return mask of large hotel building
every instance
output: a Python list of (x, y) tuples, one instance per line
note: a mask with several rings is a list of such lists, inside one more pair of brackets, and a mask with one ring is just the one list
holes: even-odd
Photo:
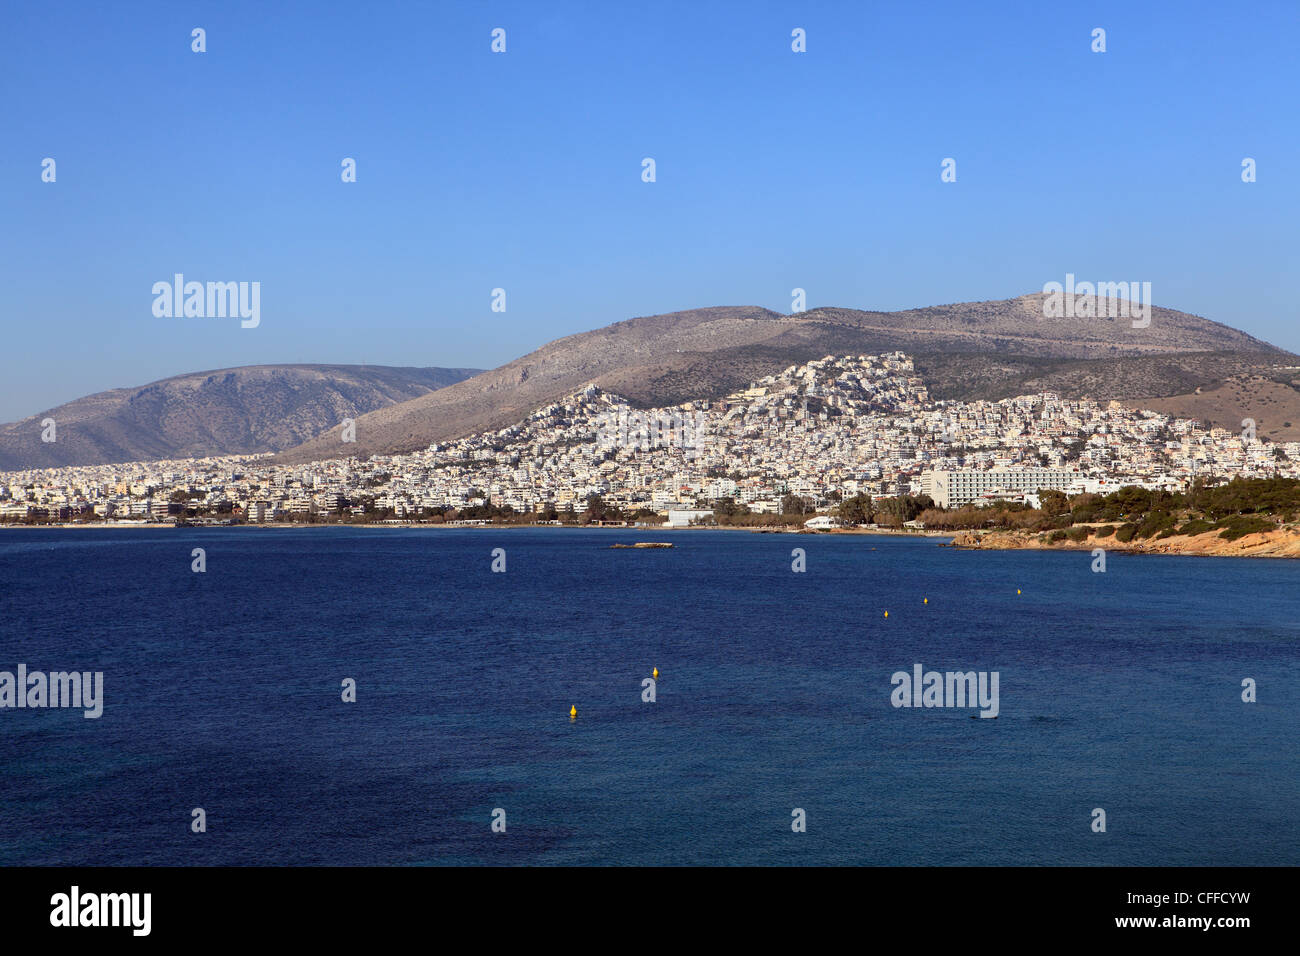
[(1033, 493), (1040, 489), (1065, 490), (1081, 477), (1077, 471), (1043, 468), (995, 468), (990, 470), (935, 470), (923, 473), (921, 477), (922, 493), (931, 497), (937, 507), (944, 508), (960, 507), (994, 492), (1018, 494)]

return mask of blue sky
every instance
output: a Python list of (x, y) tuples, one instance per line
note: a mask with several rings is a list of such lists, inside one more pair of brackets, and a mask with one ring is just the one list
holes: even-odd
[[(318, 362), (495, 367), (555, 338), (629, 317), (711, 305), (757, 304), (788, 313), (793, 287), (807, 289), (807, 304), (890, 309), (1019, 295), (1063, 279), (1151, 281), (1156, 304), (1197, 313), (1300, 351), (1296, 296), (1300, 143), (1295, 110), (1300, 3), (1132, 3), (675, 3), (463, 2), (7, 4), (0, 14), (0, 250), (4, 290), (0, 353), (0, 420), (13, 420), (82, 395), (190, 371), (255, 363)], [(261, 282), (261, 325), (243, 330), (237, 320), (155, 318), (151, 286), (179, 272), (194, 280)], [(342, 158), (356, 158), (357, 183), (340, 182)], [(1242, 158), (1257, 160), (1258, 182), (1241, 182)], [(943, 158), (957, 160), (957, 182), (939, 181)], [(791, 52), (793, 28), (807, 30), (807, 53)], [(191, 52), (192, 28), (206, 29), (207, 52)], [(1091, 52), (1093, 28), (1106, 29), (1107, 53)], [(657, 182), (641, 182), (642, 158), (655, 158)], [(506, 289), (507, 312), (491, 312), (491, 291)], [(43, 158), (56, 159), (57, 182), (41, 182)], [(504, 55), (489, 49), (495, 27), (507, 30)]]

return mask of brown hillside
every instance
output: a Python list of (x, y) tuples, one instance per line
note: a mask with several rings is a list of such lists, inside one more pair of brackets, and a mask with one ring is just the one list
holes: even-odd
[[(633, 319), (554, 341), (511, 363), (434, 393), (359, 418), (356, 444), (343, 445), (336, 428), (278, 457), (285, 461), (414, 451), (432, 443), (514, 424), (535, 410), (591, 382), (643, 405), (662, 405), (721, 395), (791, 364), (826, 355), (904, 350), (926, 357), (921, 370), (931, 378), (939, 397), (968, 397), (971, 391), (987, 391), (986, 398), (1021, 393), (1026, 382), (1052, 389), (1059, 377), (1075, 388), (1110, 381), (1119, 365), (1090, 372), (1090, 364), (1128, 361), (1125, 394), (1129, 397), (1183, 389), (1199, 375), (1181, 368), (1187, 354), (1230, 353), (1244, 369), (1279, 360), (1285, 353), (1242, 332), (1196, 316), (1156, 307), (1148, 328), (1134, 329), (1128, 319), (1044, 319), (1041, 293), (1007, 300), (947, 305), (889, 313), (823, 307), (788, 316), (757, 307), (717, 307)], [(1142, 370), (1163, 367), (1154, 377)]]

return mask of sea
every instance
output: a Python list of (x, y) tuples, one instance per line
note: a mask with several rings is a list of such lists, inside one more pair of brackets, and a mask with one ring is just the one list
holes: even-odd
[[(1076, 552), (955, 550), (933, 537), (697, 531), (296, 527), (0, 530), (0, 670), (103, 672), (102, 716), (87, 719), (80, 708), (0, 708), (0, 865), (1300, 865), (1300, 561), (1131, 555)], [(908, 675), (922, 671), (999, 674), (996, 720), (969, 706), (895, 707), (896, 674)], [(611, 549), (611, 544), (671, 540), (673, 549)]]

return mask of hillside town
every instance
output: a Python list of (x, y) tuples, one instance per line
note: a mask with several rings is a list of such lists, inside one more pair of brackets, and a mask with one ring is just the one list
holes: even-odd
[(690, 402), (670, 408), (640, 409), (592, 385), (510, 427), (400, 455), (332, 459), (304, 465), (275, 464), (268, 456), (244, 456), (69, 467), (0, 474), (0, 521), (12, 523), (99, 521), (174, 523), (189, 516), (229, 523), (341, 520), (402, 522), (467, 520), (464, 513), (491, 508), (551, 523), (584, 510), (594, 495), (624, 516), (637, 515), (646, 523), (690, 524), (723, 502), (755, 514), (778, 514), (794, 499), (804, 514), (827, 511), (851, 496), (929, 495), (939, 508), (996, 501), (1035, 503), (1038, 489), (1051, 488), (1068, 493), (1111, 491), (1123, 485), (1183, 491), (1195, 478), (1300, 477), (1300, 442), (1274, 444), (1237, 432), (1111, 403), (1064, 399), (1050, 392), (995, 401), (934, 401), (908, 354), (832, 356), (785, 369), (722, 399)]

